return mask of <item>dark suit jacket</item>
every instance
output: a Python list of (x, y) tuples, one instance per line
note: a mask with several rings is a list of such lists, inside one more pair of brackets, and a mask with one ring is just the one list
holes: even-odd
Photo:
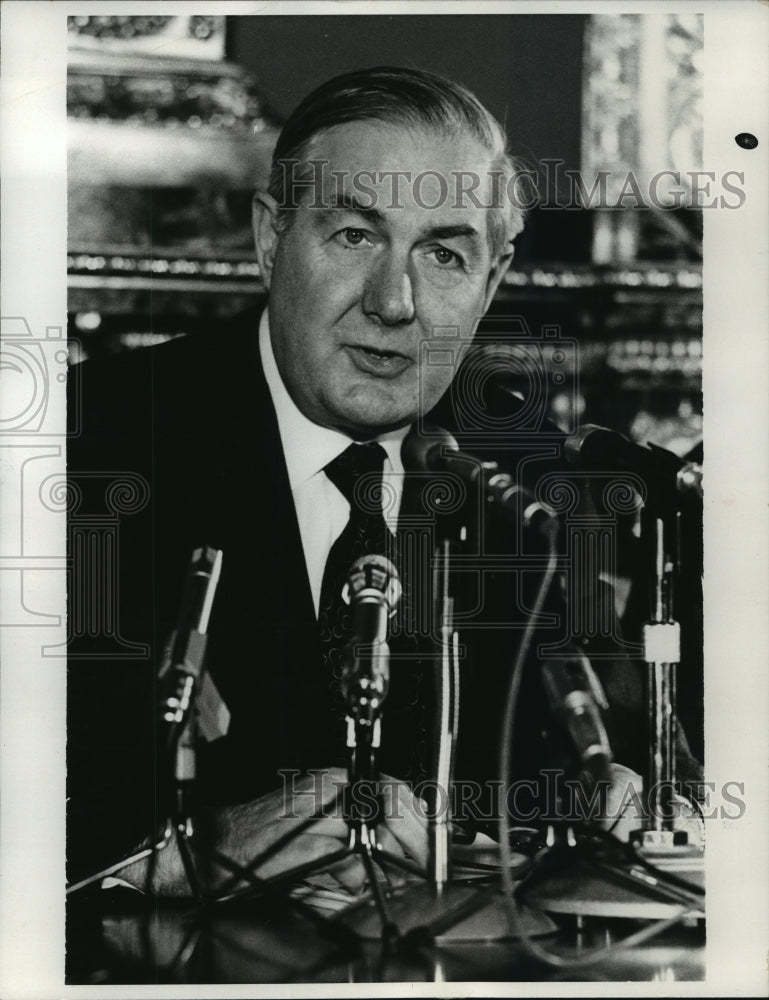
[[(256, 336), (227, 340), (187, 338), (72, 369), (69, 393), (76, 431), (67, 448), (69, 475), (84, 497), (71, 519), (70, 651), (68, 693), (69, 878), (99, 869), (146, 836), (163, 813), (156, 794), (157, 743), (155, 680), (164, 645), (174, 624), (190, 553), (201, 543), (224, 549), (223, 570), (212, 617), (207, 665), (232, 716), (229, 735), (201, 749), (199, 795), (209, 804), (243, 801), (280, 786), (279, 769), (305, 770), (339, 764), (341, 721), (330, 705), (328, 680), (320, 669), (318, 633), (299, 532), (272, 405), (259, 360)], [(532, 599), (508, 573), (486, 575), (480, 591), (474, 573), (468, 574), (467, 608), (478, 603), (489, 627), (466, 632), (458, 775), (481, 780), (494, 777), (507, 678), (521, 629), (500, 628), (513, 607), (528, 608)], [(385, 716), (381, 770), (414, 780), (431, 772), (432, 677), (425, 640), (406, 640), (407, 662), (394, 668)], [(74, 543), (74, 529), (104, 516), (105, 486), (125, 472), (145, 479), (148, 503), (118, 520), (115, 568), (95, 571)], [(603, 671), (617, 721), (615, 757), (642, 769), (644, 736), (640, 674), (626, 663), (620, 671)], [(517, 772), (524, 775), (545, 762), (543, 734), (553, 729), (536, 671), (528, 670), (521, 695), (525, 708), (518, 725)], [(77, 605), (96, 578), (102, 590), (117, 588), (117, 631), (107, 656), (102, 636), (89, 636)], [(421, 481), (407, 480), (401, 518), (419, 508)], [(146, 644), (148, 656), (126, 655), (125, 643)], [(489, 528), (487, 544), (502, 549), (506, 542)], [(441, 418), (450, 425), (452, 413), (444, 407)]]
[[(224, 550), (223, 570), (211, 620), (207, 666), (232, 716), (228, 736), (201, 749), (199, 791), (208, 803), (244, 801), (281, 785), (278, 769), (304, 770), (338, 764), (343, 732), (338, 714), (330, 710), (328, 679), (321, 674), (317, 626), (296, 517), (272, 404), (259, 360), (257, 339), (253, 337), (225, 343), (190, 338), (73, 369), (68, 395), (73, 407), (72, 426), (80, 425), (68, 448), (68, 475), (84, 499), (70, 519), (71, 538), (78, 527), (105, 514), (104, 491), (124, 473), (143, 477), (149, 498), (144, 508), (120, 517), (114, 578), (100, 581), (101, 589), (119, 587), (118, 618), (121, 641), (148, 646), (148, 656), (100, 655), (110, 644), (84, 634), (70, 636), (68, 697), (68, 793), (70, 797), (70, 863), (73, 874), (114, 856), (119, 842), (125, 850), (149, 831), (156, 813), (156, 765), (155, 677), (177, 610), (192, 549), (204, 543)], [(407, 774), (426, 730), (420, 665), (412, 663), (400, 680), (394, 677), (389, 708), (392, 752), (383, 759), (383, 767)], [(70, 605), (71, 633), (81, 617), (76, 607), (100, 571), (74, 550)]]

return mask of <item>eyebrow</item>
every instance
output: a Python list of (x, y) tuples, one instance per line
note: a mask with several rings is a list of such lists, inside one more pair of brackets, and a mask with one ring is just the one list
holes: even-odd
[(322, 208), (321, 214), (329, 214), (336, 210), (345, 210), (350, 211), (380, 222), (384, 220), (384, 215), (380, 210), (362, 203), (353, 195), (346, 193), (341, 193), (336, 195), (330, 204)]
[[(353, 212), (371, 220), (382, 223), (386, 221), (384, 215), (379, 209), (364, 204), (351, 194), (344, 192), (336, 195), (331, 203), (323, 208), (319, 213), (321, 217), (328, 217), (335, 211), (344, 210)], [(476, 228), (466, 223), (450, 225), (443, 225), (430, 228), (420, 235), (420, 240), (435, 239), (469, 238), (473, 243), (478, 244), (483, 243), (483, 238)]]
[(468, 224), (459, 224), (455, 225), (447, 225), (434, 227), (427, 231), (424, 238), (450, 239), (460, 237), (467, 237), (476, 242), (481, 242), (481, 237), (477, 230), (472, 226)]

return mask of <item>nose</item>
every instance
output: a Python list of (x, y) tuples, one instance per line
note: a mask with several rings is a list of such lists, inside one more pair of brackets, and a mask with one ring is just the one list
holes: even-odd
[(362, 307), (366, 315), (378, 319), (384, 326), (394, 326), (413, 322), (415, 315), (413, 289), (407, 266), (392, 253), (383, 256), (369, 274), (365, 286), (362, 301)]

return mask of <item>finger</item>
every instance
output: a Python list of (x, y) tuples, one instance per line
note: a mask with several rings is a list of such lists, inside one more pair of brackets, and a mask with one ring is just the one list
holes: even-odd
[(427, 822), (428, 808), (424, 799), (417, 800), (407, 782), (383, 773), (380, 778), (382, 792), (391, 795), (390, 802), (396, 810), (395, 817), (406, 816), (416, 821), (417, 825), (427, 828)]
[[(388, 828), (384, 822), (380, 822), (376, 828), (375, 833), (377, 848), (387, 854), (390, 858), (405, 859), (405, 853), (403, 848)], [(402, 870), (394, 863), (389, 862), (388, 858), (378, 857), (375, 853), (374, 858), (383, 875), (383, 879), (390, 888), (397, 888), (405, 884), (407, 880)]]
[(346, 890), (355, 893), (359, 892), (365, 884), (366, 874), (360, 859), (355, 854), (348, 854), (337, 860), (324, 865), (322, 860), (330, 859), (341, 851), (343, 846), (336, 838), (317, 836), (302, 836), (297, 838), (297, 842), (291, 856), (290, 869), (315, 861), (320, 862), (317, 870), (308, 875), (302, 876), (302, 881), (311, 883), (316, 882), (322, 887), (329, 877)]
[(329, 868), (329, 873), (333, 875), (341, 885), (349, 891), (355, 893), (360, 892), (366, 883), (366, 872), (360, 859), (355, 854), (336, 863)]
[(380, 823), (377, 827), (375, 833), (377, 847), (399, 858), (404, 858), (404, 850), (398, 841), (388, 828), (385, 823)]
[(341, 802), (343, 789), (348, 783), (346, 774), (341, 768), (312, 770), (306, 775), (293, 782), (287, 791), (286, 804), (291, 815), (305, 818), (317, 815), (322, 817), (341, 815)]
[(606, 829), (617, 839), (625, 843), (629, 841), (631, 833), (642, 826), (643, 820), (642, 795), (643, 791), (643, 780), (641, 776), (622, 765), (611, 763), (610, 768), (610, 784), (607, 795), (605, 820), (600, 821), (600, 825)]
[(302, 827), (302, 833), (316, 836), (333, 837), (344, 843), (348, 842), (349, 836), (349, 828), (347, 823), (341, 814), (338, 816), (329, 816), (315, 820), (311, 820), (307, 825)]
[(413, 795), (406, 783), (391, 778), (382, 781), (383, 793), (384, 816), (387, 827), (407, 854), (421, 866), (426, 866), (428, 852), (427, 823), (415, 804)]
[(294, 869), (307, 864), (336, 854), (344, 848), (337, 838), (300, 834), (289, 841), (274, 855), (266, 860), (256, 869), (256, 873), (259, 878), (271, 878), (277, 876), (285, 875)]

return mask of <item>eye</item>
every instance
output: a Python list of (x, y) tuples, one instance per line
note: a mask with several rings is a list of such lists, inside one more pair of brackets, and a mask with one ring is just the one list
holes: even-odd
[(340, 231), (339, 235), (344, 245), (351, 247), (358, 247), (364, 245), (367, 241), (367, 235), (365, 231), (361, 229), (351, 228), (348, 227)]
[(454, 267), (459, 267), (463, 262), (461, 257), (456, 253), (444, 247), (436, 247), (432, 252), (435, 262), (442, 268), (446, 269)]

